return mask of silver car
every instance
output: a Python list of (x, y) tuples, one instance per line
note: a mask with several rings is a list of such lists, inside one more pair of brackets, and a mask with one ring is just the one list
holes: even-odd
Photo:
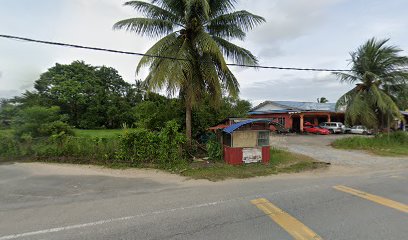
[(365, 135), (372, 134), (372, 131), (368, 129), (365, 126), (359, 125), (355, 126), (352, 126), (354, 127), (350, 128), (349, 132), (352, 134), (358, 134)]
[(345, 130), (346, 128), (344, 124), (340, 122), (324, 122), (320, 124), (320, 127), (327, 129), (333, 134), (336, 133), (345, 133)]

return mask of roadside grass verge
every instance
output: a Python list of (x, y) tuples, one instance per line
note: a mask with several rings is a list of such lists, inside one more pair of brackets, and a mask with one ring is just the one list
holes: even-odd
[(408, 156), (408, 133), (404, 132), (395, 132), (390, 134), (381, 134), (377, 136), (373, 137), (365, 137), (359, 136), (341, 139), (336, 140), (331, 144), (335, 148), (341, 149), (358, 150), (364, 150), (377, 155), (384, 156), (395, 156), (393, 157), (402, 156)]
[(221, 162), (209, 163), (205, 162), (201, 163), (191, 164), (189, 168), (181, 173), (181, 175), (194, 179), (206, 179), (212, 181), (219, 181), (229, 179), (241, 179), (285, 173), (294, 173), (326, 167), (326, 163), (319, 162), (312, 158), (304, 155), (292, 153), (284, 150), (276, 149), (271, 149), (271, 156), (269, 164), (265, 165), (260, 163), (258, 164), (250, 164), (238, 166), (232, 166)]

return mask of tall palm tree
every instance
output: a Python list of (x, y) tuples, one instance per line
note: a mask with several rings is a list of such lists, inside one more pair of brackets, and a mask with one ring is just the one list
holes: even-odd
[(362, 124), (377, 129), (380, 127), (385, 127), (396, 118), (401, 118), (401, 114), (397, 105), (393, 99), (394, 94), (398, 92), (401, 86), (406, 86), (408, 81), (408, 71), (404, 68), (408, 66), (408, 57), (398, 55), (402, 50), (394, 46), (386, 46), (389, 39), (379, 40), (372, 38), (357, 49), (357, 51), (351, 53), (351, 58), (350, 62), (351, 66), (350, 73), (335, 73), (341, 82), (356, 83), (355, 87), (340, 98), (337, 103), (337, 108), (346, 108), (346, 122), (353, 124)]
[[(236, 0), (150, 0), (150, 3), (139, 1), (128, 1), (123, 5), (132, 7), (145, 16), (141, 18), (133, 18), (120, 21), (114, 25), (114, 29), (123, 29), (134, 32), (140, 35), (154, 38), (163, 37), (151, 47), (140, 61), (137, 67), (137, 73), (144, 67), (149, 66), (150, 72), (145, 81), (150, 90), (166, 89), (170, 96), (178, 93), (185, 105), (186, 113), (186, 136), (191, 141), (191, 116), (192, 108), (204, 94), (210, 94), (214, 104), (218, 103), (224, 93), (237, 98), (239, 91), (239, 83), (227, 65), (224, 56), (235, 63), (257, 65), (259, 61), (251, 52), (230, 42), (233, 39), (243, 40), (247, 36), (245, 32), (264, 22), (264, 18), (245, 11), (235, 11)], [(150, 56), (160, 56), (165, 58), (157, 58)]]

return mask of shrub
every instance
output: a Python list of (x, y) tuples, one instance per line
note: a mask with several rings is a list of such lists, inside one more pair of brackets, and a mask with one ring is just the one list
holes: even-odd
[(19, 142), (13, 137), (9, 135), (0, 135), (0, 156), (5, 157), (12, 157), (20, 154)]
[(136, 166), (145, 163), (157, 164), (164, 168), (171, 168), (184, 162), (182, 155), (182, 145), (185, 141), (184, 135), (178, 132), (179, 126), (175, 121), (169, 121), (160, 132), (154, 132), (141, 128), (127, 132), (120, 137), (119, 149), (117, 153), (116, 158), (129, 164)]
[(215, 160), (221, 160), (222, 158), (223, 153), (221, 143), (218, 141), (217, 140), (215, 135), (211, 135), (210, 138), (207, 143), (206, 146), (209, 158)]
[(59, 114), (59, 107), (53, 107), (49, 108), (38, 106), (22, 109), (17, 115), (14, 121), (13, 127), (14, 127), (16, 136), (20, 137), (27, 134), (35, 138), (38, 137), (46, 137), (51, 136), (57, 134), (61, 134), (73, 135), (73, 131), (68, 124), (64, 123), (64, 116)]

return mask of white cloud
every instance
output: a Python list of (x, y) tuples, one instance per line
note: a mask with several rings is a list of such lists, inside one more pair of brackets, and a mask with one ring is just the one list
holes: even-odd
[[(391, 43), (404, 48), (408, 48), (408, 28), (404, 8), (405, 0), (393, 0), (389, 1), (373, 0), (369, 6), (362, 1), (340, 0), (240, 0), (236, 10), (244, 9), (265, 17), (268, 22), (248, 33), (246, 42), (236, 42), (256, 54), (263, 65), (298, 67), (333, 68), (347, 68), (348, 53), (356, 48), (371, 36), (383, 37), (391, 37)], [(132, 8), (121, 6), (124, 1), (112, 0), (45, 0), (38, 2), (27, 0), (10, 1), (0, 9), (0, 21), (5, 24), (0, 25), (0, 33), (19, 35), (41, 39), (138, 52), (145, 52), (156, 40), (139, 37), (132, 33), (112, 30), (112, 25), (119, 20), (136, 16)], [(0, 70), (3, 75), (0, 79), (0, 94), (7, 95), (17, 93), (31, 85), (38, 78), (40, 73), (51, 67), (57, 62), (67, 64), (75, 60), (83, 60), (92, 65), (105, 65), (114, 67), (123, 75), (126, 80), (132, 82), (135, 78), (135, 70), (139, 57), (47, 46), (0, 39)], [(259, 70), (231, 67), (241, 85), (242, 97), (258, 102), (266, 99), (285, 100), (306, 100), (313, 101), (318, 97), (324, 96), (334, 101), (351, 86), (339, 84), (330, 74), (272, 70), (268, 69)]]

